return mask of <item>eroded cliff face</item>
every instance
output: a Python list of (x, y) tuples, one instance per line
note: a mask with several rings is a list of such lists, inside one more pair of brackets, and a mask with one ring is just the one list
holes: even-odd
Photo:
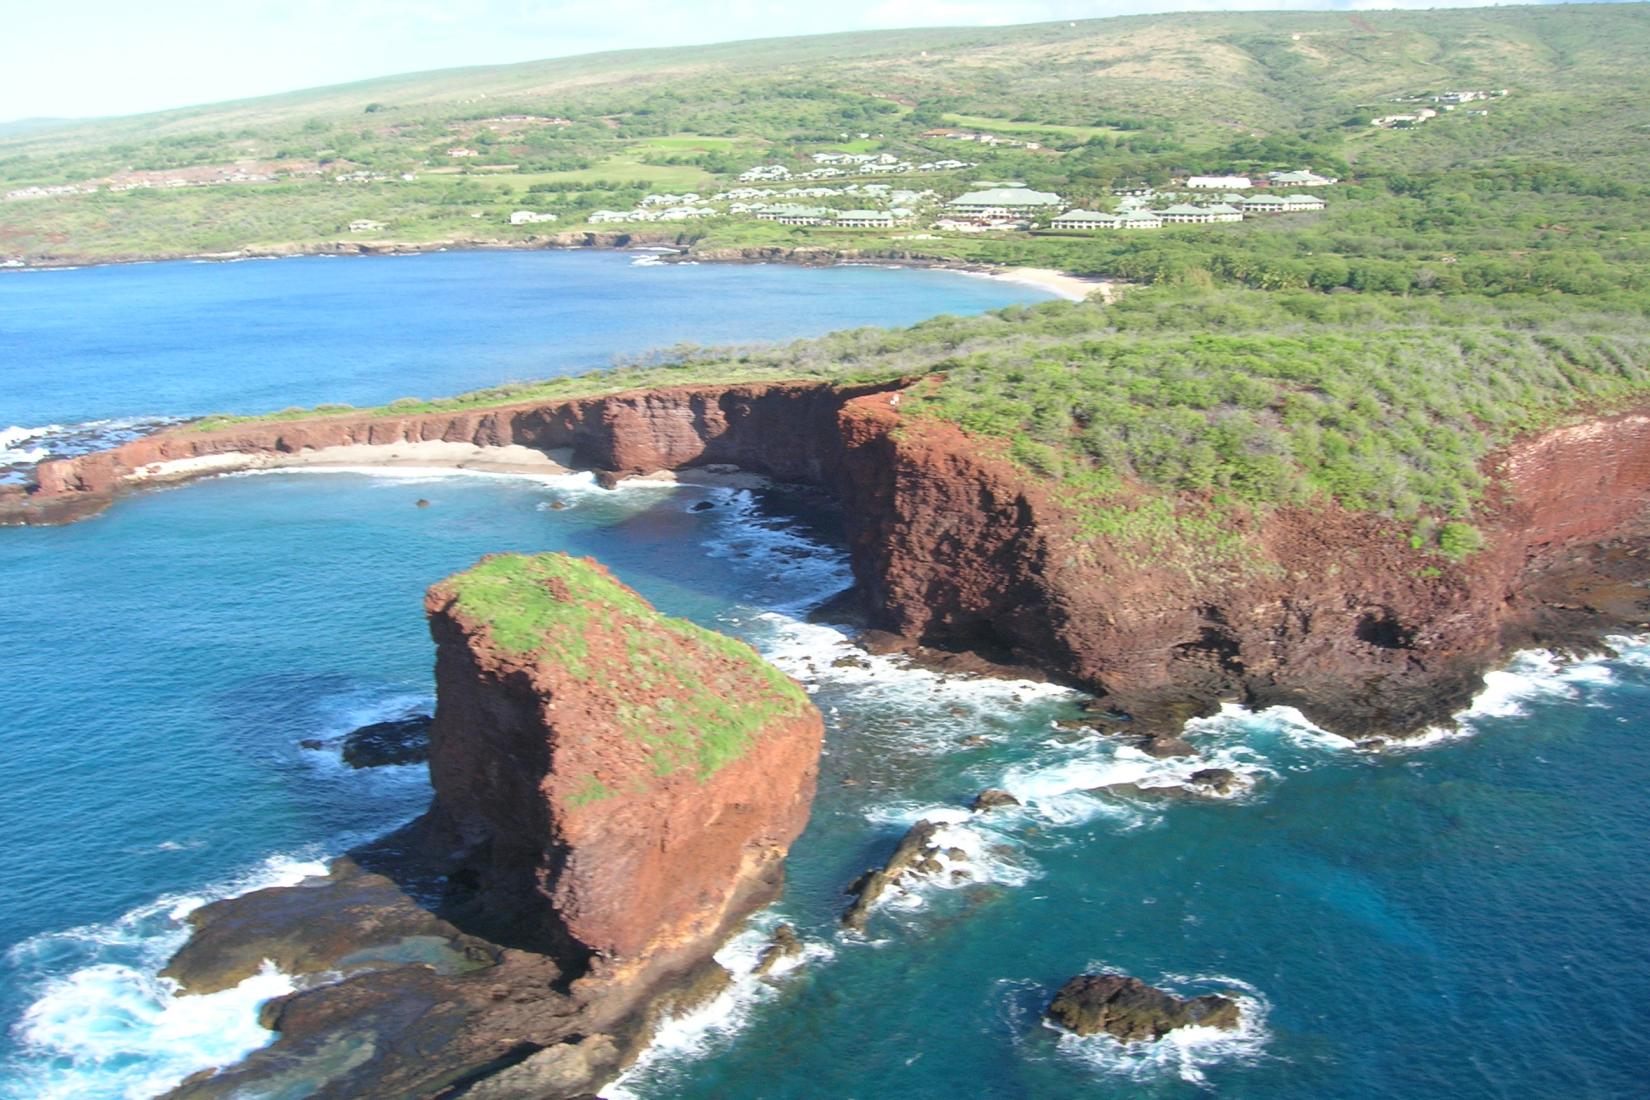
[(1526, 439), (1487, 463), (1493, 490), (1484, 523), (1489, 544), (1462, 564), (1409, 550), (1403, 533), (1380, 518), (1327, 506), (1280, 510), (1244, 520), (1251, 556), (1202, 564), (1178, 554), (1149, 552), (1085, 534), (1077, 516), (1042, 483), (949, 424), (901, 417), (894, 393), (850, 400), (843, 409), (845, 499), (851, 502), (856, 571), (885, 627), (912, 641), (983, 648), (1053, 669), (1140, 718), (1174, 725), (1225, 700), (1298, 707), (1325, 727), (1350, 736), (1402, 734), (1445, 717), (1470, 699), (1486, 669), (1514, 645), (1581, 643), (1613, 625), (1650, 621), (1636, 550), (1650, 537), (1650, 417), (1636, 412), (1601, 418)]
[[(629, 971), (700, 961), (746, 915), (778, 894), (785, 853), (808, 821), (823, 730), (820, 716), (796, 685), (763, 664), (750, 648), (660, 615), (597, 564), (548, 556), (494, 558), (431, 589), (426, 606), (435, 643), (438, 705), (431, 734), (432, 823), (458, 845), (459, 881), (473, 884), (474, 896), (465, 903), (495, 939), (553, 953), (570, 969), (589, 965)], [(514, 620), (507, 631), (487, 617), (501, 603), (508, 617), (547, 599), (552, 633), (573, 632), (528, 649)]]

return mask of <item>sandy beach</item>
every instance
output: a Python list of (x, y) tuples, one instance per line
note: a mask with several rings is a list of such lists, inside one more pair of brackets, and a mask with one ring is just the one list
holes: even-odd
[(1079, 276), (1052, 269), (1021, 267), (1002, 268), (976, 272), (984, 277), (1039, 288), (1071, 301), (1083, 301), (1097, 295), (1101, 301), (1109, 303), (1115, 299), (1118, 285), (1114, 280)]
[[(286, 453), (232, 452), (151, 464), (133, 471), (125, 480), (129, 483), (171, 483), (224, 474), (288, 469), (331, 470), (388, 469), (467, 472), (524, 476), (557, 477), (585, 472), (572, 464), (570, 449), (559, 449), (546, 452), (519, 445), (486, 447), (460, 442), (427, 441), (376, 445), (344, 445)], [(731, 466), (710, 465), (678, 471), (653, 471), (628, 480), (748, 488), (766, 483), (763, 477)]]

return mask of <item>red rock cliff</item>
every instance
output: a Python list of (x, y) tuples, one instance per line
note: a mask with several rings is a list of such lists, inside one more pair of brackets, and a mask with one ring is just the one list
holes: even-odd
[[(100, 454), (40, 464), (38, 493), (0, 499), (0, 522), (76, 518), (109, 502), (130, 474), (158, 462), (225, 454), (278, 454), (341, 444), (431, 440), (571, 449), (576, 463), (629, 473), (721, 462), (831, 488), (845, 505), (856, 576), (877, 623), (908, 641), (990, 649), (1033, 662), (1141, 713), (1186, 701), (1204, 708), (1223, 698), (1296, 707), (1347, 734), (1404, 731), (1433, 720), (1466, 701), (1486, 667), (1515, 644), (1575, 640), (1587, 631), (1586, 614), (1607, 602), (1616, 623), (1650, 619), (1625, 589), (1583, 600), (1553, 578), (1595, 570), (1600, 546), (1644, 537), (1643, 507), (1650, 490), (1650, 416), (1635, 413), (1599, 418), (1523, 440), (1488, 462), (1487, 548), (1460, 566), (1413, 552), (1381, 518), (1328, 507), (1277, 511), (1243, 521), (1250, 549), (1244, 562), (1207, 562), (1093, 540), (1044, 485), (955, 427), (901, 416), (896, 386), (838, 389), (821, 383), (755, 383), (731, 386), (684, 386), (569, 401), (402, 417), (340, 416), (204, 432), (171, 431)], [(1562, 622), (1554, 607), (1582, 611)]]
[(1062, 673), (1131, 712), (1207, 708), (1222, 699), (1297, 706), (1328, 727), (1348, 734), (1407, 732), (1466, 703), (1487, 667), (1514, 645), (1579, 639), (1602, 623), (1650, 619), (1641, 595), (1562, 604), (1579, 615), (1561, 624), (1537, 591), (1557, 574), (1597, 576), (1600, 548), (1616, 540), (1641, 543), (1650, 533), (1650, 416), (1635, 413), (1603, 418), (1525, 439), (1488, 462), (1493, 499), (1484, 522), (1489, 545), (1462, 565), (1414, 552), (1382, 518), (1326, 507), (1280, 510), (1247, 520), (1250, 559), (1196, 564), (1172, 553), (1154, 556), (1087, 535), (1044, 485), (949, 424), (900, 417), (894, 394), (875, 394), (850, 400), (842, 413), (845, 495), (858, 521), (852, 532), (856, 571), (887, 628), (909, 639), (1002, 651)]
[(62, 522), (81, 518), (107, 506), (120, 491), (138, 486), (165, 463), (221, 457), (230, 463), (204, 472), (229, 470), (235, 457), (280, 456), (331, 447), (439, 441), (489, 447), (519, 445), (546, 451), (568, 449), (575, 465), (632, 474), (714, 463), (732, 463), (784, 479), (826, 482), (839, 459), (835, 418), (844, 399), (888, 387), (871, 386), (838, 388), (819, 383), (753, 383), (723, 386), (687, 386), (625, 392), (598, 397), (407, 415), (341, 414), (286, 421), (254, 421), (209, 432), (185, 427), (154, 434), (109, 450), (38, 463), (34, 492), (0, 486), (0, 523)]
[(431, 589), (426, 606), (437, 651), (438, 704), (431, 736), (432, 819), (461, 849), (480, 915), (500, 942), (518, 941), (577, 965), (594, 961), (623, 970), (701, 962), (739, 920), (778, 894), (786, 850), (808, 821), (823, 730), (820, 716), (795, 684), (763, 663), (748, 646), (659, 614), (597, 564), (557, 555), (492, 557)]

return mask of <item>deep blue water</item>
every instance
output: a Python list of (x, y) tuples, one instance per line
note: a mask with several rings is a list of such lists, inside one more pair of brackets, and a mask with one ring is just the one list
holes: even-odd
[(0, 400), (0, 468), (48, 449), (67, 454), (128, 437), (155, 417), (258, 412), (328, 403), (368, 406), (406, 397), (443, 396), (507, 382), (577, 373), (677, 343), (722, 344), (779, 341), (866, 325), (904, 325), (941, 313), (970, 313), (1049, 297), (1035, 289), (939, 271), (853, 266), (810, 269), (778, 265), (675, 265), (620, 252), (453, 252), (376, 258), (311, 257), (231, 263), (177, 263), (0, 273), (0, 363), (5, 365), (5, 394)]
[[(1650, 757), (1639, 746), (1650, 711), (1650, 645), (1624, 644), (1621, 659), (1562, 666), (1532, 656), (1494, 678), (1460, 736), (1404, 752), (1361, 754), (1281, 713), (1223, 715), (1190, 732), (1209, 759), (1257, 777), (1254, 794), (1226, 803), (1139, 802), (1087, 792), (1121, 778), (1170, 783), (1208, 762), (1162, 762), (1052, 728), (1074, 701), (1046, 687), (940, 678), (887, 661), (834, 666), (850, 650), (840, 633), (798, 621), (800, 610), (846, 583), (835, 516), (808, 495), (636, 484), (605, 493), (584, 480), (302, 472), (230, 477), (130, 498), (97, 520), (59, 529), (0, 530), (0, 716), (0, 1097), (141, 1097), (260, 1040), (252, 1005), (284, 986), (277, 974), (214, 998), (174, 998), (154, 979), (192, 902), (302, 873), (303, 865), (418, 812), (429, 793), (419, 768), (354, 773), (301, 743), (429, 703), (431, 649), (420, 614), (423, 587), (488, 551), (558, 549), (598, 556), (665, 610), (747, 636), (811, 687), (831, 727), (813, 824), (792, 853), (786, 898), (757, 925), (791, 920), (811, 946), (808, 963), (771, 986), (748, 981), (711, 1013), (668, 1030), (657, 1053), (613, 1095), (696, 1098), (955, 1097), (1523, 1098), (1640, 1096), (1650, 1025)], [(1060, 1038), (1037, 1015), (1062, 980), (1091, 967), (1115, 967), (1182, 990), (1237, 989), (1254, 1024), (1237, 1038), (1185, 1035), (1137, 1050)], [(842, 887), (921, 816), (951, 819), (968, 879), (917, 892), (874, 917), (867, 941), (836, 933)], [(1015, 790), (1027, 808), (970, 821), (959, 807), (988, 784)], [(761, 932), (730, 945), (728, 962), (749, 961)], [(266, 264), (187, 268), (206, 280)]]

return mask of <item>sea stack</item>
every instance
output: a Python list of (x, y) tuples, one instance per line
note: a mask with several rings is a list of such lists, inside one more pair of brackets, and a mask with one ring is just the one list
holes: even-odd
[(728, 977), (711, 957), (743, 918), (778, 895), (786, 851), (807, 823), (824, 726), (802, 689), (742, 643), (661, 614), (594, 561), (545, 554), (492, 556), (431, 588), (426, 604), (436, 648), (437, 706), (430, 732), (431, 810), (407, 828), (336, 861), (328, 876), (206, 905), (191, 916), (195, 933), (166, 970), (188, 994), (229, 988), (271, 960), (297, 979), (300, 991), (265, 1004), (260, 1017), (278, 1038), (233, 1067), (196, 1074), (168, 1095), (193, 1100), (287, 1093), (331, 1100), (368, 1096), (471, 1096), (499, 1100), (549, 1100), (592, 1095), (636, 1053), (661, 1015), (722, 988)]
[(787, 848), (805, 827), (815, 786), (823, 722), (799, 686), (737, 641), (663, 614), (593, 561), (546, 555), (496, 555), (430, 589), (426, 604), (437, 652), (438, 705), (431, 733), (432, 822), (461, 846), (459, 881), (474, 882), (477, 911), (499, 938), (565, 959), (628, 969), (645, 959), (697, 958), (722, 941), (731, 925), (776, 895)]

